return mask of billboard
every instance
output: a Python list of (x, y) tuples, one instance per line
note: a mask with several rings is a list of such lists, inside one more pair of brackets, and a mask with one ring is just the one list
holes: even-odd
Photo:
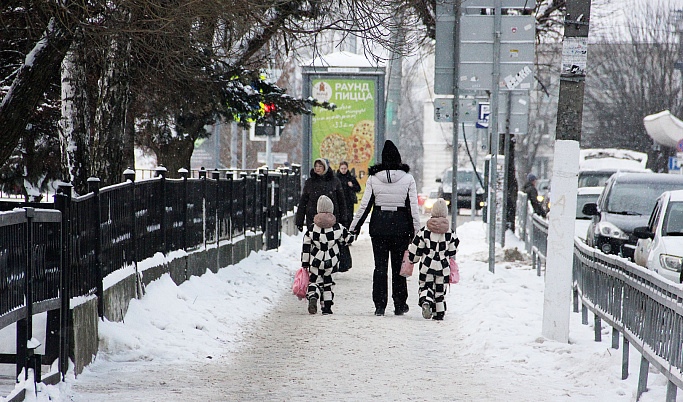
[(312, 118), (311, 159), (323, 158), (327, 159), (334, 170), (338, 169), (341, 162), (346, 160), (349, 164), (349, 169), (357, 178), (362, 179), (367, 173), (368, 167), (374, 163), (376, 137), (375, 132), (376, 121), (375, 104), (376, 91), (374, 79), (355, 79), (351, 78), (333, 79), (312, 79), (312, 96), (321, 101), (328, 101), (338, 106), (333, 112), (322, 108), (314, 108), (315, 114)]
[(384, 141), (385, 114), (384, 107), (384, 70), (375, 68), (369, 69), (359, 68), (349, 74), (340, 73), (329, 68), (326, 73), (323, 69), (304, 68), (304, 97), (310, 96), (322, 102), (326, 101), (336, 105), (335, 111), (317, 107), (312, 108), (313, 115), (304, 117), (304, 135), (302, 173), (302, 178), (307, 178), (314, 159), (323, 158), (328, 160), (331, 168), (336, 171), (342, 161), (347, 161), (350, 171), (358, 180), (361, 186), (361, 198), (367, 180), (368, 168), (377, 162), (378, 149)]

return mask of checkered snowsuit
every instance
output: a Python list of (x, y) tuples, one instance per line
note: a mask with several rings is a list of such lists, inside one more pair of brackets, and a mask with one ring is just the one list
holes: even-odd
[(418, 306), (427, 301), (437, 316), (443, 317), (446, 310), (446, 305), (444, 297), (446, 284), (449, 283), (450, 268), (448, 258), (455, 256), (460, 239), (450, 230), (444, 233), (436, 233), (429, 231), (426, 227), (422, 227), (415, 236), (408, 248), (410, 261), (414, 263), (419, 263), (419, 299)]
[(302, 266), (308, 268), (310, 275), (307, 295), (307, 299), (316, 298), (321, 301), (321, 308), (332, 308), (334, 295), (332, 290), (335, 283), (332, 279), (332, 273), (334, 268), (338, 266), (339, 262), (339, 244), (350, 244), (353, 240), (354, 236), (344, 227), (340, 223), (336, 223), (330, 228), (321, 228), (315, 223), (311, 229), (306, 231), (303, 238), (302, 259)]

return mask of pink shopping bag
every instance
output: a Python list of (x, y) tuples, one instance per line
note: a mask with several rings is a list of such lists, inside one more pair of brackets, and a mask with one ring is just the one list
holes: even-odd
[(296, 272), (295, 276), (292, 289), (294, 294), (301, 300), (306, 297), (307, 290), (309, 283), (309, 273), (307, 268), (302, 267)]
[(460, 279), (458, 266), (454, 258), (449, 258), (450, 272), (449, 283), (454, 284), (458, 283)]
[(404, 277), (409, 277), (412, 275), (413, 271), (414, 264), (410, 261), (409, 256), (409, 252), (407, 249), (404, 253), (401, 267), (400, 271), (400, 275)]

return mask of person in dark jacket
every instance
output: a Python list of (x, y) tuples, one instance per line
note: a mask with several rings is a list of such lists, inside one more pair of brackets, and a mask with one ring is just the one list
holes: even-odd
[(334, 212), (337, 222), (348, 228), (349, 217), (346, 212), (347, 210), (344, 195), (340, 181), (336, 178), (325, 159), (319, 158), (314, 161), (313, 168), (310, 172), (310, 177), (305, 181), (295, 218), (295, 224), (300, 231), (303, 231), (304, 223), (310, 230), (313, 226), (314, 222), (314, 216), (316, 215), (318, 198), (322, 195), (328, 196), (332, 201), (334, 205)]
[(347, 216), (351, 219), (354, 213), (354, 206), (357, 202), (357, 193), (361, 191), (361, 187), (356, 178), (351, 173), (348, 168), (348, 163), (344, 161), (340, 163), (336, 176), (341, 183), (345, 198), (347, 210)]
[(527, 194), (527, 199), (531, 202), (534, 213), (535, 213), (545, 218), (546, 217), (546, 213), (542, 206), (541, 202), (538, 199), (538, 192), (535, 186), (537, 178), (532, 172), (527, 175), (527, 181), (522, 190)]
[(403, 255), (414, 235), (420, 228), (420, 222), (415, 179), (409, 172), (409, 166), (402, 163), (400, 154), (393, 142), (388, 140), (384, 145), (382, 153), (382, 163), (369, 168), (369, 174), (364, 194), (350, 227), (352, 233), (357, 235), (371, 208), (372, 212), (369, 228), (374, 257), (373, 290), (372, 294), (375, 307), (375, 315), (384, 315), (388, 299), (388, 278), (387, 274), (389, 258), (391, 262), (392, 284), (392, 296), (395, 315), (402, 315), (408, 311), (406, 278), (400, 275), (400, 271)]

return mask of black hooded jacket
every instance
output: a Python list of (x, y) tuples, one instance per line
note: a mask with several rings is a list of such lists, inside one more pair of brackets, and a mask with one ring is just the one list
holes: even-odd
[(317, 211), (317, 204), (318, 198), (322, 195), (328, 196), (332, 201), (334, 205), (334, 214), (338, 222), (348, 228), (350, 217), (346, 217), (346, 204), (343, 190), (340, 182), (335, 176), (332, 170), (328, 168), (326, 172), (322, 175), (317, 174), (311, 169), (309, 178), (305, 181), (298, 207), (295, 220), (296, 226), (303, 226), (305, 224), (309, 227), (313, 225), (313, 219)]
[[(345, 199), (347, 208), (350, 208), (350, 206), (358, 202), (356, 193), (361, 192), (361, 187), (356, 178), (352, 175), (350, 171), (343, 175), (340, 171), (337, 171), (336, 176), (341, 183), (343, 191), (345, 195)], [(348, 183), (353, 184), (349, 187)]]

